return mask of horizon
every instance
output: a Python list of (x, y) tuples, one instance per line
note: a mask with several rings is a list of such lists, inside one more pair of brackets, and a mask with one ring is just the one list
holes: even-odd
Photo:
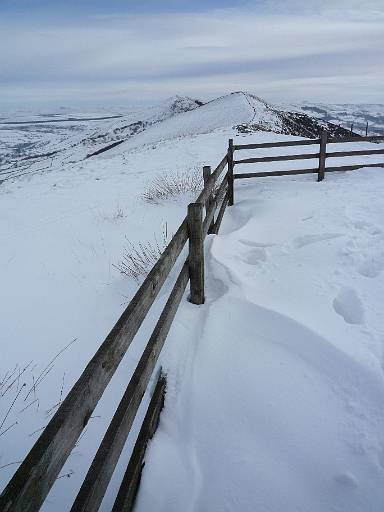
[[(176, 94), (158, 99), (153, 101), (149, 100), (145, 102), (135, 101), (120, 104), (116, 103), (84, 102), (82, 103), (76, 102), (64, 104), (57, 103), (39, 104), (1, 105), (1, 110), (4, 114), (25, 112), (25, 114), (39, 112), (40, 114), (54, 110), (55, 114), (59, 110), (68, 111), (68, 114), (85, 113), (88, 109), (90, 114), (92, 110), (95, 110), (95, 114), (100, 114), (105, 110), (106, 114), (119, 114), (124, 115), (123, 109), (136, 108), (149, 108), (158, 106), (166, 103), (179, 97), (183, 98), (187, 97), (194, 100), (199, 100), (206, 104), (212, 101), (240, 92), (256, 95), (254, 91), (229, 91), (221, 95), (205, 98), (204, 100), (200, 97), (192, 97), (188, 95)], [(375, 106), (384, 107), (384, 100), (382, 103), (356, 102), (332, 102), (308, 100), (307, 98), (299, 98), (286, 101), (282, 100), (270, 101), (265, 98), (260, 98), (272, 106), (287, 106), (314, 105), (327, 107), (328, 106), (359, 106), (364, 107)]]
[(384, 74), (382, 67), (382, 48), (384, 41), (384, 5), (379, 0), (368, 0), (363, 7), (358, 0), (324, 1), (320, 7), (315, 1), (292, 0), (288, 3), (281, 0), (214, 0), (198, 1), (191, 7), (190, 2), (170, 0), (161, 3), (151, 0), (147, 2), (114, 0), (107, 5), (100, 1), (83, 0), (80, 5), (73, 0), (52, 3), (45, 0), (4, 0), (0, 5), (0, 42), (4, 51), (0, 55), (1, 80), (0, 85), (0, 107), (4, 110), (19, 108), (108, 107), (155, 104), (175, 95), (188, 96), (206, 101), (239, 90), (246, 90), (273, 103), (313, 102), (339, 104), (384, 104), (382, 89)]

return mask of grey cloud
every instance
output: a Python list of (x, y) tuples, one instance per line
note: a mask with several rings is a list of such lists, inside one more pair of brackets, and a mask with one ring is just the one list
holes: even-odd
[[(203, 14), (188, 14), (92, 17), (85, 21), (11, 20), (0, 21), (0, 42), (2, 50), (0, 57), (0, 96), (7, 102), (30, 96), (34, 102), (40, 97), (80, 100), (89, 97), (89, 92), (101, 101), (115, 96), (118, 100), (145, 97), (152, 95), (153, 99), (175, 93), (214, 95), (235, 88), (248, 88), (261, 95), (265, 91), (275, 94), (279, 83), (286, 94), (296, 94), (298, 89), (305, 90), (305, 80), (310, 86), (313, 96), (307, 99), (331, 99), (340, 92), (340, 83), (355, 77), (347, 88), (350, 102), (356, 90), (356, 98), (362, 102), (361, 94), (366, 94), (366, 101), (377, 100), (382, 93), (377, 79), (383, 59), (384, 30), (381, 20), (366, 15), (363, 20), (337, 18), (324, 20), (323, 14), (298, 16), (296, 11), (303, 2), (298, 1), (289, 2), (293, 14), (271, 15), (277, 4), (283, 10), (283, 3), (270, 0), (265, 2), (263, 14), (250, 7), (249, 11), (219, 10)], [(323, 11), (329, 13), (332, 6), (330, 2), (325, 2)], [(380, 4), (371, 1), (371, 11)], [(356, 13), (357, 3), (350, 0), (352, 6)], [(345, 2), (340, 0), (339, 9)], [(360, 77), (365, 77), (362, 86)]]

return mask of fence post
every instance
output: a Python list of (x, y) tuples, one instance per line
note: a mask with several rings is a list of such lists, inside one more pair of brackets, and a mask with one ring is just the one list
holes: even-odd
[[(204, 188), (206, 185), (208, 180), (209, 180), (211, 173), (211, 167), (209, 166), (204, 166), (203, 168), (203, 172)], [(209, 208), (212, 206), (213, 202), (213, 192), (211, 192), (205, 204), (206, 213), (207, 213)], [(214, 219), (215, 218), (213, 218), (207, 232), (208, 234), (212, 234), (213, 233)]]
[(323, 180), (325, 175), (326, 152), (326, 148), (328, 136), (328, 134), (327, 130), (323, 129), (321, 133), (320, 145), (319, 158), (318, 179), (317, 181), (319, 182)]
[(368, 120), (366, 123), (365, 136), (368, 136)]
[(204, 249), (203, 226), (203, 203), (192, 203), (188, 205), (188, 211), (187, 218), (189, 234), (189, 258), (188, 256), (190, 279), (190, 302), (199, 305), (203, 304), (205, 300), (204, 293)]
[(233, 161), (233, 139), (229, 139), (228, 154), (227, 153), (228, 161), (228, 203), (231, 207), (234, 203), (234, 183), (233, 170), (234, 166)]

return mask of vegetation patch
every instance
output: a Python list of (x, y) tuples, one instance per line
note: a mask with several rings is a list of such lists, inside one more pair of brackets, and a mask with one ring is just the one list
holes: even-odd
[(160, 202), (175, 198), (186, 193), (197, 193), (203, 188), (203, 179), (201, 169), (196, 167), (194, 168), (190, 168), (183, 171), (165, 172), (155, 177), (153, 181), (147, 186), (142, 195), (145, 202), (158, 204)]

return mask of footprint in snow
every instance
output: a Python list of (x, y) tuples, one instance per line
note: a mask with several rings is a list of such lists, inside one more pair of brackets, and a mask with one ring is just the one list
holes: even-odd
[(256, 242), (248, 240), (243, 239), (239, 239), (239, 242), (244, 245), (253, 248), (242, 258), (243, 262), (244, 262), (250, 265), (256, 265), (261, 262), (265, 262), (268, 258), (266, 248), (276, 245), (272, 243), (266, 243)]
[(239, 239), (239, 242), (243, 244), (244, 245), (251, 247), (262, 247), (260, 248), (272, 247), (276, 244), (272, 243), (266, 243), (256, 242), (248, 240), (243, 239)]
[(247, 253), (243, 259), (244, 262), (251, 265), (256, 265), (267, 260), (267, 254), (265, 249), (261, 247), (256, 247)]
[(333, 301), (333, 307), (336, 313), (343, 317), (344, 321), (349, 324), (362, 324), (364, 319), (364, 311), (362, 303), (360, 299), (354, 289), (350, 288), (342, 288), (339, 292)]
[(335, 475), (334, 480), (340, 487), (352, 489), (357, 487), (358, 486), (358, 482), (355, 476), (348, 472), (344, 472), (346, 473), (342, 473)]
[(367, 256), (363, 262), (358, 266), (358, 271), (362, 276), (370, 278), (375, 278), (381, 273), (384, 268), (384, 254), (376, 255)]
[(373, 224), (368, 223), (367, 221), (362, 220), (359, 220), (352, 222), (353, 227), (358, 230), (365, 231), (372, 235), (378, 235), (382, 233), (382, 232), (378, 227)]
[(293, 240), (293, 244), (294, 248), (299, 249), (307, 245), (308, 245), (319, 242), (329, 240), (343, 236), (343, 234), (339, 233), (325, 233), (323, 234), (306, 235), (299, 237), (298, 237)]

